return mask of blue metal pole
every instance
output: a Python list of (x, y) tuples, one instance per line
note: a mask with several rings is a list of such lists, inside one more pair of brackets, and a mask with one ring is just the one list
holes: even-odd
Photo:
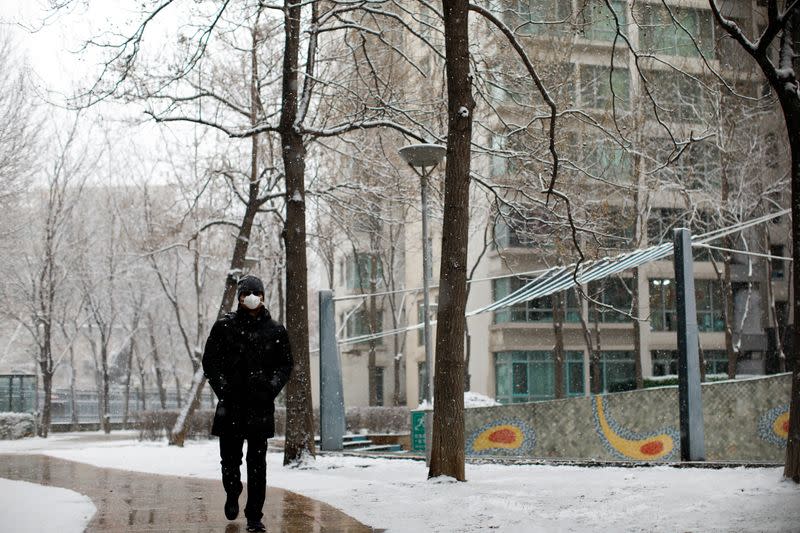
[(704, 431), (699, 360), (699, 343), (691, 242), (691, 235), (688, 229), (679, 228), (674, 230), (674, 260), (676, 284), (676, 301), (678, 320), (678, 370), (681, 461), (705, 461)]
[(343, 437), (345, 430), (345, 417), (341, 362), (339, 356), (335, 328), (335, 310), (332, 290), (320, 290), (319, 295), (319, 329), (320, 351), (320, 449), (324, 451), (339, 451), (343, 449)]

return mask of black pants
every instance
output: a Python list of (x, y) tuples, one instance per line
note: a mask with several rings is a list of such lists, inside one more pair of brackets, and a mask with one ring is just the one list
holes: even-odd
[(262, 509), (265, 501), (266, 485), (266, 462), (267, 438), (262, 436), (245, 437), (231, 436), (223, 436), (219, 438), (222, 475), (222, 480), (226, 493), (233, 493), (238, 495), (242, 490), (240, 467), (242, 461), (244, 440), (247, 440), (247, 479), (248, 497), (244, 513), (247, 520), (260, 520), (263, 515)]

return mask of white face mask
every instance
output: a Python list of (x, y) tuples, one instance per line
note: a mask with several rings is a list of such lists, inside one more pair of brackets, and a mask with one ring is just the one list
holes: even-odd
[(252, 293), (244, 298), (242, 303), (249, 309), (254, 310), (258, 308), (261, 304), (261, 297), (257, 296)]

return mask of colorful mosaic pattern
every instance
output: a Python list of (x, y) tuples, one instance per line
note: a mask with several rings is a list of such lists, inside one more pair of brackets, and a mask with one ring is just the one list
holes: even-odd
[(522, 455), (531, 451), (535, 444), (535, 432), (529, 426), (519, 419), (502, 419), (493, 421), (474, 431), (468, 440), (469, 444), (467, 452), (470, 455)]
[(605, 449), (616, 457), (626, 460), (637, 460), (650, 461), (667, 460), (673, 458), (678, 447), (679, 439), (679, 434), (674, 428), (667, 428), (660, 431), (646, 434), (636, 434), (622, 427), (611, 417), (606, 414), (602, 396), (593, 396), (593, 408), (595, 429)]
[(758, 434), (760, 438), (776, 446), (783, 448), (787, 446), (789, 427), (789, 404), (786, 404), (773, 408), (764, 413), (759, 419), (758, 426)]

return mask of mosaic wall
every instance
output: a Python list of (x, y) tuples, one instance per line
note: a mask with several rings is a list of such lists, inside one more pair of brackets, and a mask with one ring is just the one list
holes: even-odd
[[(587, 397), (512, 405), (466, 409), (466, 454), (476, 456), (506, 456), (542, 458), (653, 461), (672, 461), (680, 458), (680, 437), (677, 386)], [(791, 382), (789, 374), (751, 379), (704, 384), (702, 390), (706, 459), (710, 461), (783, 461), (788, 433), (788, 404)]]

